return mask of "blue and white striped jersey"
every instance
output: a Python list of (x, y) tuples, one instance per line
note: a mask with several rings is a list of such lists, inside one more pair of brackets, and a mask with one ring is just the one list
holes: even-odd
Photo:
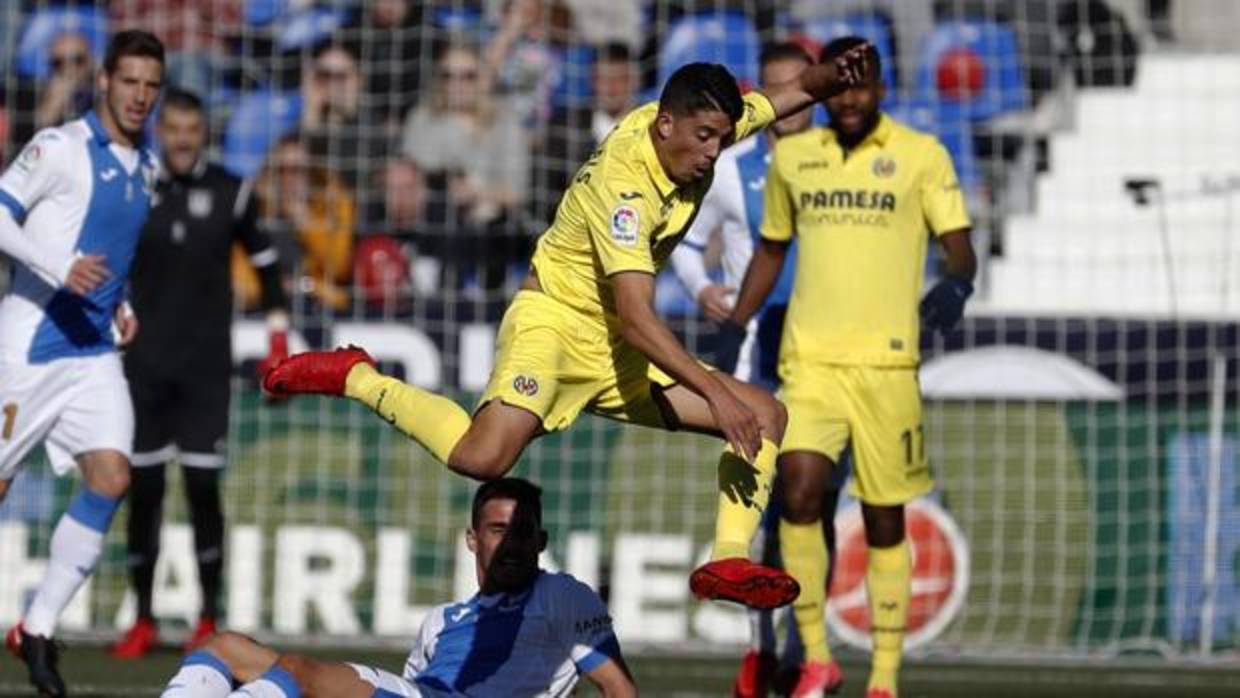
[[(0, 356), (11, 362), (44, 363), (60, 358), (96, 355), (113, 350), (112, 320), (125, 292), (126, 279), (140, 233), (148, 215), (158, 163), (149, 151), (114, 144), (93, 110), (84, 117), (38, 133), (0, 178), (0, 204), (6, 207), (21, 228), (28, 250), (36, 250), (40, 265), (14, 260), (10, 290), (0, 302)], [(78, 296), (61, 287), (76, 256), (104, 255), (111, 276), (87, 296)]]
[(428, 695), (467, 695), (473, 698), (526, 696), (548, 698), (570, 695), (581, 674), (588, 673), (619, 654), (619, 647), (606, 606), (591, 588), (567, 574), (541, 571), (530, 589), (516, 594), (476, 595), (467, 601), (434, 607), (424, 622), (404, 670), (404, 677)]

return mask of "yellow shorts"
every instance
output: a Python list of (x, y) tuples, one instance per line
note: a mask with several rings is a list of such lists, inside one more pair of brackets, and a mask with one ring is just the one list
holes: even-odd
[(479, 401), (479, 407), (495, 399), (530, 411), (541, 419), (544, 429), (549, 432), (566, 429), (584, 409), (612, 419), (653, 427), (669, 428), (652, 391), (652, 386), (669, 387), (677, 382), (651, 364), (645, 356), (622, 341), (610, 338), (605, 325), (537, 291), (521, 290), (506, 311), (499, 328), (495, 360), (488, 386)]
[(789, 421), (780, 452), (805, 451), (820, 453), (837, 463), (846, 446), (852, 444), (854, 475), (850, 492), (864, 502), (876, 505), (904, 504), (928, 492), (934, 488), (926, 457), (919, 385), (916, 368), (891, 368), (866, 366), (785, 364), (780, 368), (784, 382), (781, 396), (788, 410)]

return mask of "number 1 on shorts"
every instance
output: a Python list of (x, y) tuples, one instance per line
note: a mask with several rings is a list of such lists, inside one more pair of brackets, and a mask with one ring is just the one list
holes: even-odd
[(4, 419), (2, 431), (0, 429), (0, 435), (6, 440), (11, 440), (14, 429), (17, 411), (17, 403), (6, 403), (3, 408)]

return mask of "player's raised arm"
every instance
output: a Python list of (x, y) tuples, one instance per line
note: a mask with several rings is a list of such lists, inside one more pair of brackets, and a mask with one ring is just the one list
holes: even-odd
[(847, 51), (832, 61), (809, 66), (795, 80), (760, 90), (770, 101), (778, 119), (807, 108), (811, 105), (859, 84), (876, 63), (876, 50), (872, 44), (865, 43)]

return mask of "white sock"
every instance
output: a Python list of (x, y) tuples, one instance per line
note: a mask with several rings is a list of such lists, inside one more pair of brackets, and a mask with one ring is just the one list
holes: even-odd
[(25, 631), (33, 635), (51, 638), (60, 615), (78, 589), (93, 571), (102, 551), (104, 537), (120, 501), (82, 488), (58, 523), (51, 540), (49, 561), (42, 581), (23, 620)]
[(170, 680), (160, 698), (225, 698), (232, 692), (232, 676), (226, 665), (218, 658), (206, 652), (198, 651), (186, 656), (178, 672)]
[(234, 692), (230, 694), (228, 698), (301, 698), (301, 693), (291, 675), (279, 667), (274, 666), (257, 679), (240, 687)]

